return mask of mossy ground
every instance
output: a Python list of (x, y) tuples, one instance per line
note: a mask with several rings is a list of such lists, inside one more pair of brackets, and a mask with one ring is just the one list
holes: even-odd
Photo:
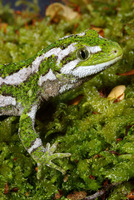
[[(83, 2), (73, 0), (72, 2), (77, 4), (81, 11), (81, 17), (72, 21), (68, 22), (62, 19), (57, 23), (52, 23), (48, 17), (39, 18), (37, 11), (32, 12), (28, 10), (16, 13), (8, 7), (8, 5), (0, 7), (1, 28), (0, 33), (0, 64), (14, 62), (30, 58), (41, 49), (46, 47), (51, 43), (67, 34), (81, 32), (93, 26), (100, 27), (104, 32), (106, 38), (116, 41), (120, 44), (123, 49), (124, 55), (122, 60), (80, 87), (76, 89), (45, 103), (38, 113), (36, 123), (36, 129), (40, 134), (45, 145), (48, 141), (52, 143), (59, 141), (57, 152), (69, 152), (73, 155), (69, 158), (55, 160), (56, 163), (64, 168), (67, 172), (66, 176), (62, 176), (61, 173), (52, 169), (45, 168), (41, 180), (37, 180), (36, 175), (36, 164), (25, 150), (17, 134), (18, 128), (19, 117), (1, 117), (0, 128), (0, 200), (32, 199), (45, 200), (49, 200), (54, 199), (55, 194), (60, 190), (63, 196), (59, 199), (65, 199), (70, 192), (77, 191), (86, 191), (88, 195), (95, 193), (104, 186), (104, 182), (121, 183), (106, 195), (106, 199), (111, 200), (119, 200), (125, 198), (134, 187), (134, 88), (134, 76), (120, 76), (116, 73), (123, 73), (133, 69), (134, 59), (134, 5), (132, 0), (112, 1), (93, 1), (87, 4)], [(125, 95), (125, 99), (117, 103), (111, 102), (106, 98), (101, 96), (100, 93), (107, 96), (113, 87), (121, 84), (126, 86)], [(79, 96), (82, 97), (78, 105), (74, 105), (71, 100)]]

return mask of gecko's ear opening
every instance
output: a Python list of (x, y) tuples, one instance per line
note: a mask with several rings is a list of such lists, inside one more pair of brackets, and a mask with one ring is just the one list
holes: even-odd
[(84, 47), (79, 49), (78, 49), (77, 53), (77, 57), (81, 60), (87, 60), (89, 58), (90, 54), (90, 52)]

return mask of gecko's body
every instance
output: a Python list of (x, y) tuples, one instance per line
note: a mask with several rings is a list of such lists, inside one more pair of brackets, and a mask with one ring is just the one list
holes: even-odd
[(51, 148), (49, 144), (45, 147), (43, 146), (42, 142), (34, 128), (35, 116), (42, 100), (49, 100), (50, 97), (56, 96), (70, 89), (74, 88), (110, 66), (119, 60), (122, 55), (122, 51), (120, 47), (117, 43), (107, 40), (98, 35), (98, 33), (92, 30), (87, 31), (76, 35), (67, 36), (52, 44), (43, 50), (39, 52), (32, 58), (15, 64), (0, 65), (0, 115), (13, 115), (20, 116), (19, 129), (19, 135), (22, 142), (27, 151), (29, 152), (38, 165), (38, 173), (40, 176), (41, 168), (46, 165), (56, 169), (64, 173), (62, 169), (50, 161), (58, 157), (61, 158), (70, 156), (70, 153), (54, 153), (56, 147), (55, 143)]

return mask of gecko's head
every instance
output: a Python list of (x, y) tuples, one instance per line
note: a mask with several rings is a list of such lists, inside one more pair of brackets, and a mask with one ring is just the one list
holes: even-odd
[(96, 31), (92, 30), (87, 31), (76, 35), (72, 35), (68, 37), (61, 39), (64, 49), (60, 52), (58, 57), (61, 67), (60, 71), (62, 74), (71, 75), (79, 79), (97, 74), (110, 66), (119, 60), (122, 56), (122, 50), (120, 46), (116, 43), (101, 37)]
[[(95, 75), (107, 68), (119, 60), (122, 56), (122, 50), (118, 44), (109, 40), (102, 38), (96, 31), (92, 30), (87, 31), (79, 34), (67, 36), (61, 39), (54, 44), (50, 46), (50, 50), (43, 54), (41, 59), (48, 58), (45, 60), (50, 60), (49, 64), (50, 68), (48, 72), (45, 76), (42, 76), (42, 72), (39, 81), (39, 86), (42, 86), (44, 83), (45, 93), (48, 89), (48, 96), (55, 96), (59, 93), (61, 93), (71, 88), (77, 87), (79, 85), (83, 82), (91, 78)], [(55, 64), (53, 68), (53, 63)], [(54, 63), (53, 61), (54, 58)]]

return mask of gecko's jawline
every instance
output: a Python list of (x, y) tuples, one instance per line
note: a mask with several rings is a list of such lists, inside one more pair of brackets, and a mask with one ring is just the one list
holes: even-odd
[(111, 60), (104, 63), (101, 63), (96, 65), (84, 66), (80, 66), (76, 68), (72, 71), (72, 73), (74, 76), (78, 76), (80, 78), (86, 77), (92, 75), (96, 74), (106, 69), (115, 63), (120, 59), (121, 59), (122, 55), (121, 55), (117, 57), (116, 58)]

